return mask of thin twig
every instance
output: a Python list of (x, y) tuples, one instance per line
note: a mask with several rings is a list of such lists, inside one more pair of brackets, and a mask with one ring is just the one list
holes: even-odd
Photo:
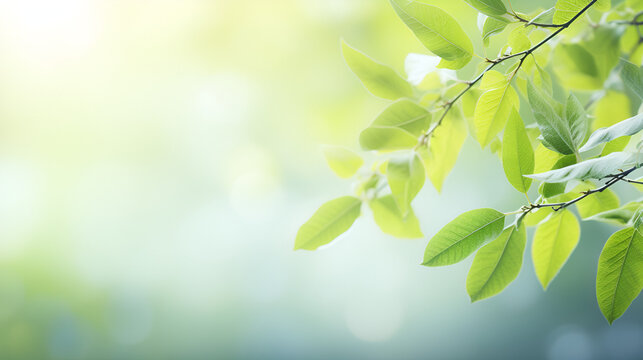
[(513, 54), (501, 56), (495, 59), (486, 59), (491, 64), (476, 77), (472, 80), (467, 82), (467, 87), (460, 92), (452, 99), (446, 102), (444, 110), (435, 125), (430, 128), (426, 133), (421, 136), (418, 145), (427, 145), (429, 139), (436, 129), (442, 122), (455, 103), (468, 91), (477, 83), (478, 83), (487, 72), (491, 70), (497, 65), (507, 60), (521, 56), (519, 64), (515, 71), (516, 73), (524, 61), (524, 59), (568, 27), (598, 1), (596, 0), (592, 0), (582, 9), (568, 21), (556, 27), (558, 28), (544, 39), (529, 49)]
[(620, 173), (606, 176), (606, 178), (610, 178), (604, 185), (599, 188), (595, 189), (588, 190), (582, 193), (582, 195), (576, 198), (566, 202), (532, 204), (528, 206), (525, 206), (522, 208), (525, 213), (528, 213), (535, 209), (547, 207), (551, 207), (553, 211), (558, 211), (567, 207), (583, 199), (592, 194), (604, 191), (616, 183), (620, 181), (624, 181), (638, 183), (643, 184), (643, 182), (628, 181), (625, 177), (637, 169), (640, 166), (635, 166), (631, 168)]

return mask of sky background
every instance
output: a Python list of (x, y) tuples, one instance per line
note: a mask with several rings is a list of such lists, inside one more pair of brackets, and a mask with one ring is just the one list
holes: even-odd
[[(605, 240), (616, 228), (584, 222), (579, 246), (547, 292), (541, 290), (528, 255), (518, 279), (499, 296), (470, 305), (464, 284), (471, 259), (447, 268), (428, 268), (419, 266), (428, 238), (459, 213), (483, 206), (513, 211), (524, 201), (507, 182), (497, 157), (468, 139), (459, 161), (440, 195), (428, 185), (414, 202), (426, 239), (398, 240), (381, 233), (367, 213), (340, 240), (316, 252), (291, 251), (298, 227), (326, 200), (352, 192), (351, 182), (337, 179), (327, 167), (321, 152), (322, 143), (358, 148), (357, 135), (387, 103), (368, 94), (342, 61), (340, 38), (401, 72), (408, 52), (427, 53), (383, 0), (0, 0), (0, 335), (0, 358), (6, 359), (339, 358), (474, 358), (569, 359), (631, 359), (643, 357), (643, 302), (639, 300), (610, 328), (597, 307), (594, 287), (597, 259)], [(479, 45), (475, 12), (462, 1), (426, 1), (446, 7)], [(527, 12), (535, 9), (535, 2), (512, 0), (513, 7)], [(625, 184), (617, 189), (626, 199), (640, 196)], [(541, 1), (539, 6), (550, 7), (554, 1)], [(471, 76), (473, 66), (461, 72)]]

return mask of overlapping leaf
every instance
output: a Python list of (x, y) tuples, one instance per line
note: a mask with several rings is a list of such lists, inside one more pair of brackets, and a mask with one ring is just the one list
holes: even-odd
[(638, 154), (623, 152), (615, 152), (608, 155), (598, 158), (587, 160), (580, 163), (569, 166), (563, 168), (526, 176), (537, 180), (556, 183), (557, 182), (563, 182), (576, 179), (582, 180), (587, 179), (600, 179), (613, 174), (617, 174), (620, 169), (624, 169), (632, 166), (636, 164), (639, 157)]
[(418, 219), (411, 208), (405, 217), (403, 216), (396, 203), (392, 195), (388, 195), (372, 200), (369, 205), (373, 213), (375, 222), (384, 233), (400, 238), (419, 238), (423, 236)]
[(398, 15), (413, 32), (426, 48), (436, 55), (441, 57), (442, 60), (439, 67), (454, 69), (460, 69), (471, 60), (473, 52), (473, 46), (469, 38), (454, 18), (443, 10), (437, 7), (413, 0), (391, 0), (391, 3)]
[(477, 103), (474, 115), (474, 120), (476, 132), (476, 137), (481, 146), (485, 147), (490, 144), (494, 137), (503, 129), (512, 110), (519, 107), (519, 99), (517, 94), (505, 76), (498, 72), (491, 70), (484, 74), (480, 88), (487, 90), (480, 97)]
[(526, 242), (526, 232), (524, 226), (517, 227), (512, 225), (503, 231), (500, 236), (483, 247), (478, 251), (474, 259), (468, 274), (466, 282), (466, 288), (472, 302), (490, 297), (500, 292), (516, 278), (519, 273), (522, 266), (523, 255)]
[(575, 248), (579, 240), (580, 234), (580, 227), (574, 214), (566, 210), (561, 210), (539, 226), (535, 232), (532, 249), (532, 256), (536, 274), (542, 285), (546, 289), (555, 276), (556, 276)]
[(643, 113), (642, 113), (620, 122), (607, 128), (601, 128), (592, 133), (588, 140), (580, 150), (581, 151), (586, 151), (603, 143), (616, 139), (620, 137), (633, 135), (643, 130)]
[(502, 157), (503, 167), (507, 178), (513, 187), (520, 192), (527, 193), (531, 185), (532, 180), (523, 176), (533, 172), (534, 168), (534, 153), (525, 129), (524, 124), (517, 111), (513, 108), (503, 135)]
[(387, 166), (386, 174), (389, 186), (402, 215), (405, 216), (409, 213), (411, 202), (423, 187), (425, 180), (425, 171), (421, 160), (415, 152), (407, 156), (400, 156), (390, 159)]
[(438, 266), (454, 264), (464, 259), (480, 247), (489, 241), (498, 237), (503, 230), (505, 215), (493, 209), (484, 208), (470, 211), (460, 215), (445, 226), (430, 240), (426, 248), (423, 263), (423, 265), (430, 266)]

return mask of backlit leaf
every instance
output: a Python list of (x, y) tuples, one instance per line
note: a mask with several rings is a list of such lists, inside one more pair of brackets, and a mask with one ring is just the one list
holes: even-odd
[(542, 285), (546, 289), (551, 281), (556, 276), (575, 248), (579, 240), (580, 232), (580, 227), (574, 214), (567, 210), (561, 210), (553, 215), (545, 222), (540, 225), (537, 229), (534, 236), (532, 250), (532, 256), (536, 274)]
[(407, 215), (403, 216), (398, 207), (392, 195), (387, 195), (382, 197), (375, 199), (369, 203), (371, 209), (376, 223), (383, 232), (399, 238), (418, 238), (423, 237), (419, 222), (411, 208)]
[(302, 225), (297, 234), (295, 242), (295, 250), (299, 249), (314, 250), (321, 246), (329, 243), (349, 229), (360, 214), (361, 200), (351, 196), (345, 196), (330, 201), (322, 205), (305, 224)]
[(437, 7), (413, 0), (391, 0), (391, 4), (404, 23), (409, 27), (424, 46), (433, 53), (443, 59), (439, 67), (454, 69), (460, 69), (471, 60), (473, 52), (473, 46), (470, 40), (464, 31), (453, 17), (441, 9)]
[(498, 237), (503, 230), (505, 215), (493, 209), (484, 208), (470, 211), (460, 215), (445, 226), (430, 240), (425, 251), (423, 265), (430, 266), (438, 266), (454, 264), (464, 259), (483, 245), (489, 241)]
[(325, 146), (323, 149), (324, 155), (329, 166), (340, 178), (351, 178), (363, 164), (363, 159), (357, 154), (351, 150), (343, 147), (335, 146)]
[(412, 201), (422, 188), (425, 181), (425, 171), (421, 160), (415, 152), (409, 155), (394, 157), (388, 161), (386, 174), (390, 189), (403, 216), (406, 216), (410, 210), (410, 205)]
[(502, 151), (502, 159), (504, 171), (508, 180), (514, 188), (520, 192), (527, 193), (531, 185), (532, 180), (523, 176), (534, 172), (534, 153), (525, 129), (524, 124), (517, 111), (512, 108), (504, 133)]
[(616, 232), (607, 241), (599, 258), (596, 285), (597, 300), (603, 314), (610, 324), (624, 313), (643, 288), (643, 235), (633, 228), (627, 228)]
[(500, 236), (483, 247), (478, 251), (474, 259), (468, 274), (466, 282), (466, 288), (472, 302), (484, 299), (493, 296), (500, 292), (514, 280), (518, 275), (522, 266), (523, 257), (526, 241), (526, 232), (524, 226), (517, 227), (512, 225), (503, 231)]

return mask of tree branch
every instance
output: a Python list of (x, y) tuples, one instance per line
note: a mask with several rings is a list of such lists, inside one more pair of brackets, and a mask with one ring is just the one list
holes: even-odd
[(501, 56), (495, 59), (487, 59), (491, 64), (475, 78), (467, 83), (467, 87), (446, 103), (445, 109), (434, 126), (421, 136), (418, 145), (427, 145), (430, 138), (436, 128), (440, 126), (445, 117), (452, 108), (454, 103), (456, 102), (477, 83), (481, 80), (485, 73), (491, 70), (497, 65), (507, 60), (521, 56), (520, 62), (515, 71), (517, 73), (525, 59), (528, 56), (568, 27), (598, 1), (596, 0), (592, 0), (582, 9), (567, 22), (556, 27), (558, 28), (544, 39), (529, 49), (513, 54)]
[(610, 175), (606, 176), (610, 178), (604, 185), (596, 189), (588, 190), (582, 193), (582, 195), (576, 198), (566, 202), (552, 203), (542, 204), (533, 204), (523, 207), (522, 209), (524, 213), (528, 213), (535, 209), (547, 207), (552, 207), (552, 210), (558, 211), (567, 207), (595, 193), (601, 192), (607, 189), (616, 183), (620, 181), (624, 181), (638, 183), (642, 183), (627, 179), (625, 177), (637, 169), (640, 166), (635, 166), (618, 174)]

